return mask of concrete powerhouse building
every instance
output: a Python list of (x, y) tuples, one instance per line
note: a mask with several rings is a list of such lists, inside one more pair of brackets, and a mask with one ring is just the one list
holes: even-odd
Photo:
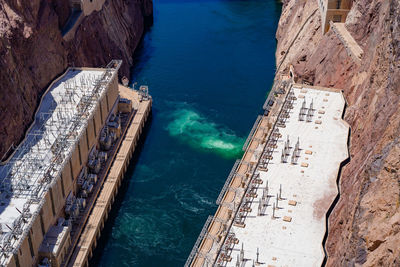
[(321, 14), (322, 28), (323, 33), (325, 33), (329, 30), (330, 26), (330, 21), (331, 21), (335, 23), (340, 22), (345, 22), (347, 15), (349, 12), (351, 8), (352, 2), (352, 0), (317, 0)]
[(327, 216), (338, 195), (337, 183), (341, 167), (346, 163), (349, 156), (348, 144), (349, 125), (342, 119), (345, 107), (345, 101), (341, 90), (297, 84), (287, 78), (276, 80), (269, 96), (264, 105), (264, 114), (258, 117), (243, 148), (245, 152), (242, 158), (235, 163), (216, 201), (218, 208), (214, 215), (208, 218), (186, 262), (185, 267), (197, 267), (216, 266), (220, 267), (257, 266), (323, 266), (326, 256), (324, 248), (324, 242), (327, 231)]
[(108, 158), (115, 154), (114, 146), (121, 134), (121, 121), (131, 113), (133, 101), (119, 97), (118, 71), (122, 61), (113, 61), (105, 68), (70, 68), (60, 77), (51, 84), (42, 99), (33, 123), (27, 132), (26, 137), (9, 159), (0, 166), (0, 266), (60, 266), (73, 249), (71, 245), (79, 236), (80, 230), (84, 225), (83, 218), (89, 214), (88, 204), (96, 198), (94, 191), (101, 187), (98, 182), (106, 172), (102, 170)]

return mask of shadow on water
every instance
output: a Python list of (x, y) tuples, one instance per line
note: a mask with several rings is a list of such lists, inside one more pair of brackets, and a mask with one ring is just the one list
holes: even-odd
[(61, 30), (62, 36), (63, 36), (70, 31), (78, 20), (82, 13), (82, 11), (76, 8), (72, 8), (71, 11), (70, 17), (68, 19), (66, 23)]
[(148, 28), (144, 34), (136, 49), (135, 50), (133, 57), (133, 65), (131, 68), (131, 74), (130, 79), (131, 77), (131, 83), (136, 80), (138, 76), (149, 61), (152, 57), (155, 49), (152, 45), (151, 42), (151, 28)]
[(104, 226), (104, 228), (101, 232), (100, 238), (97, 243), (97, 246), (93, 252), (93, 257), (89, 261), (89, 266), (98, 266), (100, 263), (102, 255), (102, 252), (107, 244), (112, 238), (112, 230), (125, 197), (128, 191), (129, 185), (132, 181), (134, 171), (139, 159), (142, 150), (148, 134), (152, 126), (153, 116), (151, 112), (146, 123), (141, 135), (137, 146), (135, 149), (134, 154), (129, 164), (123, 180), (118, 190), (119, 190), (116, 197)]

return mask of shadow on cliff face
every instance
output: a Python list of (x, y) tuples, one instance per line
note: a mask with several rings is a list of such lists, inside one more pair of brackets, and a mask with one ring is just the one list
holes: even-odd
[[(335, 198), (328, 210), (325, 217), (325, 222), (326, 226), (325, 227), (326, 231), (323, 239), (322, 244), (324, 252), (324, 259), (321, 265), (323, 267), (327, 265), (328, 253), (326, 247), (326, 243), (328, 238), (329, 232), (329, 216), (331, 215), (337, 204), (340, 199), (341, 194), (340, 187), (340, 180), (342, 173), (343, 167), (347, 165), (350, 162), (351, 158), (349, 148), (350, 150), (351, 130), (349, 127), (347, 143), (349, 157), (340, 164), (339, 171), (336, 180), (336, 184), (338, 191), (338, 193)], [(343, 116), (345, 111), (343, 111), (342, 120)]]
[(68, 66), (91, 66), (98, 67), (106, 65), (111, 59), (123, 59), (125, 63), (120, 71), (121, 76), (128, 75), (133, 53), (142, 35), (144, 28), (152, 23), (153, 0), (130, 1), (120, 0), (107, 1), (107, 7), (98, 12), (93, 13), (82, 21), (74, 38), (68, 42), (63, 39), (60, 28), (64, 26), (70, 14), (69, 1), (60, 0), (44, 1), (38, 0), (26, 1), (26, 5), (20, 5), (15, 1), (0, 0), (0, 7), (4, 2), (11, 6), (6, 10), (0, 8), (0, 17), (6, 18), (2, 22), (2, 30), (0, 36), (0, 65), (4, 71), (0, 71), (0, 108), (3, 112), (0, 117), (0, 155), (4, 154), (12, 144), (19, 143), (33, 119), (33, 115), (38, 104), (38, 100), (48, 84)]
[(131, 74), (131, 84), (137, 79), (138, 75), (146, 65), (149, 61), (150, 59), (153, 55), (155, 50), (151, 43), (151, 28), (150, 26), (146, 28), (146, 31), (140, 41), (133, 55), (133, 64), (130, 70)]
[(77, 24), (77, 22), (79, 18), (82, 14), (82, 11), (78, 9), (73, 8), (71, 12), (71, 14), (68, 19), (64, 26), (61, 28), (61, 32), (62, 36), (65, 36), (68, 31), (70, 31), (73, 27), (76, 22)]

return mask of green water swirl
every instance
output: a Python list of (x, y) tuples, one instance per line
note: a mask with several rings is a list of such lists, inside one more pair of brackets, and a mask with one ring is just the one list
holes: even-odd
[(194, 148), (215, 153), (226, 158), (239, 158), (242, 154), (242, 148), (244, 141), (244, 139), (235, 135), (232, 131), (221, 125), (209, 121), (194, 110), (187, 108), (182, 108), (171, 113), (171, 121), (166, 128), (171, 136), (177, 137)]

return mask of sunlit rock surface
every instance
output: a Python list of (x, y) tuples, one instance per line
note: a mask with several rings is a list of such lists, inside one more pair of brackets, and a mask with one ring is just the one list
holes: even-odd
[[(326, 245), (329, 257), (327, 266), (353, 266), (360, 263), (366, 266), (395, 266), (399, 265), (400, 241), (399, 209), (400, 169), (399, 155), (400, 151), (399, 137), (400, 133), (400, 27), (400, 7), (398, 1), (361, 0), (355, 1), (346, 21), (346, 27), (364, 51), (360, 67), (348, 55), (343, 45), (332, 31), (322, 36), (320, 15), (317, 4), (316, 0), (310, 1), (285, 0), (277, 34), (278, 44), (276, 55), (278, 64), (284, 59), (280, 72), (292, 63), (300, 81), (306, 81), (312, 84), (343, 89), (348, 105), (344, 119), (351, 125), (351, 139), (350, 146), (351, 162), (343, 169), (340, 183), (341, 197), (329, 219), (329, 234)], [(288, 49), (293, 39), (304, 24), (294, 44)]]

